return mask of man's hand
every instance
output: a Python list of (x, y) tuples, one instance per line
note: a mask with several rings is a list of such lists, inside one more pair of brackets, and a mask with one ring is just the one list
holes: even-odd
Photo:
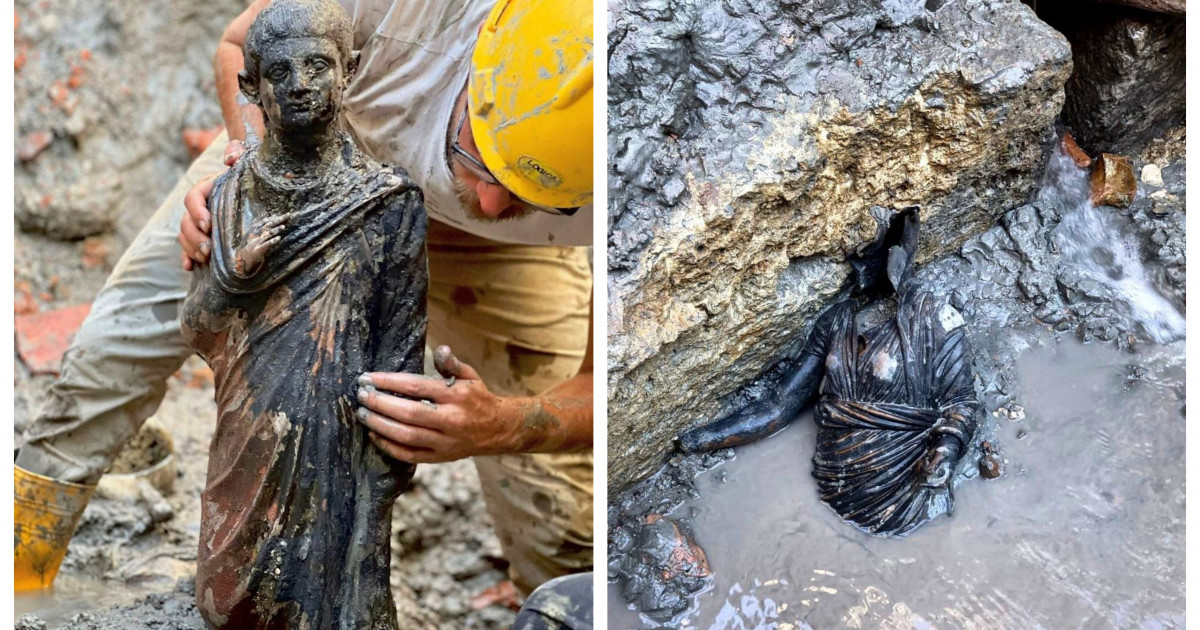
[[(214, 179), (220, 174), (215, 174), (201, 179), (187, 194), (184, 199), (186, 211), (182, 219), (178, 240), (183, 249), (182, 264), (186, 272), (196, 269), (196, 263), (206, 264), (212, 249), (209, 239), (211, 232), (211, 217), (207, 204), (207, 200), (212, 191)], [(244, 152), (244, 143), (239, 140), (230, 140), (224, 152), (224, 163), (230, 167), (239, 160)]]
[(434, 364), (442, 378), (406, 373), (367, 373), (359, 379), (358, 399), (365, 407), (358, 409), (358, 417), (370, 430), (371, 439), (385, 453), (398, 460), (414, 463), (436, 463), (452, 461), (471, 456), (518, 452), (522, 446), (518, 435), (520, 423), (511, 409), (512, 401), (493, 395), (472, 367), (459, 361), (445, 345), (434, 352)]
[(201, 179), (185, 196), (184, 203), (186, 211), (182, 218), (178, 240), (183, 250), (182, 263), (186, 271), (193, 271), (198, 264), (202, 265), (207, 263), (211, 250), (209, 238), (211, 231), (211, 216), (207, 206), (207, 199), (212, 190), (216, 174)]

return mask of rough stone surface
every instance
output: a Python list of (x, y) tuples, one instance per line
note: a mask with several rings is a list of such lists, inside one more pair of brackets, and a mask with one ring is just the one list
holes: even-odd
[(1186, 13), (1186, 0), (1100, 0), (1103, 2), (1131, 7), (1157, 13), (1163, 13), (1183, 17)]
[(1047, 3), (1040, 16), (1070, 39), (1075, 70), (1067, 85), (1067, 98), (1063, 110), (1063, 122), (1071, 130), (1082, 147), (1092, 153), (1126, 151), (1160, 136), (1168, 129), (1185, 123), (1185, 22), (1183, 18), (1081, 1)]
[(1039, 181), (1071, 65), (1067, 42), (1020, 3), (991, 1), (770, 3), (741, 0), (723, 3), (617, 3), (610, 10), (609, 165), (609, 297), (610, 484), (618, 488), (654, 470), (677, 430), (711, 417), (726, 396), (798, 347), (787, 347), (847, 276), (842, 257), (872, 234), (869, 206), (923, 205), (923, 254), (928, 258), (954, 249), (1005, 211), (1026, 202)]
[(96, 2), (88, 0), (17, 0), (16, 51), (22, 62), (15, 75), (15, 111), (19, 158), (15, 173), (16, 219), (21, 230), (45, 233), (55, 239), (76, 239), (111, 231), (124, 222), (133, 233), (177, 181), (178, 174), (190, 161), (187, 148), (180, 139), (184, 128), (211, 128), (221, 122), (212, 79), (211, 59), (223, 28), (245, 5), (237, 0), (206, 3), (184, 0), (156, 0), (150, 3)]

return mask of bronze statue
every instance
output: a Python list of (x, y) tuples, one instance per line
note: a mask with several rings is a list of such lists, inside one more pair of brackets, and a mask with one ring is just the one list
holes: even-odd
[(256, 17), (244, 42), (245, 70), (238, 76), (244, 95), (263, 111), (265, 136), (216, 181), (208, 203), (213, 216), (211, 263), (196, 272), (182, 318), (185, 337), (215, 371), (218, 414), (204, 493), (196, 585), (198, 607), (209, 625), (232, 628), (397, 628), (396, 610), (389, 588), (391, 507), (411, 479), (415, 466), (388, 458), (373, 443), (356, 416), (356, 378), (367, 371), (422, 372), (425, 341), (427, 269), (424, 244), (427, 221), (421, 191), (402, 170), (377, 164), (361, 152), (340, 126), (341, 98), (356, 66), (348, 17), (334, 0), (277, 0)]
[(875, 241), (849, 259), (856, 275), (852, 296), (828, 308), (815, 322), (799, 361), (773, 396), (678, 437), (680, 449), (690, 452), (739, 445), (768, 435), (786, 426), (817, 393), (814, 414), (819, 427), (813, 474), (818, 482), (821, 499), (846, 521), (869, 533), (882, 536), (903, 535), (952, 508), (951, 477), (974, 434), (978, 404), (961, 316), (950, 305), (921, 290), (912, 279), (919, 224), (915, 207), (889, 216), (881, 209), (873, 209), (880, 228)]

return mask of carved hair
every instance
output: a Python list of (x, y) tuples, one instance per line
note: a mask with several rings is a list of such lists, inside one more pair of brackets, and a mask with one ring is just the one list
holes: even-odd
[(263, 51), (270, 43), (279, 39), (309, 37), (326, 39), (335, 44), (339, 51), (344, 69), (350, 61), (350, 50), (352, 43), (352, 31), (350, 21), (343, 8), (335, 0), (275, 0), (256, 17), (249, 28), (243, 47), (246, 75), (256, 84), (260, 78), (260, 67)]

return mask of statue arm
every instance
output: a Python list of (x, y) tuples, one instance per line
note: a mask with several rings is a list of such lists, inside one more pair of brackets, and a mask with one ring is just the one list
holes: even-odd
[(706, 451), (745, 444), (770, 435), (787, 425), (813, 397), (824, 375), (825, 358), (828, 351), (834, 308), (819, 317), (810, 334), (795, 370), (786, 377), (771, 397), (737, 410), (714, 422), (680, 434), (676, 439), (681, 451), (686, 452)]
[(924, 476), (923, 485), (936, 488), (947, 486), (958, 463), (971, 441), (976, 427), (976, 414), (978, 402), (974, 389), (973, 378), (967, 341), (962, 326), (948, 332), (933, 360), (936, 391), (940, 415), (931, 432), (927, 453), (921, 464)]
[(933, 429), (934, 435), (953, 437), (963, 449), (971, 442), (976, 426), (976, 412), (979, 406), (974, 387), (968, 344), (962, 327), (949, 331), (933, 362), (937, 380), (939, 408), (941, 417)]
[(425, 245), (426, 219), (421, 190), (410, 188), (399, 193), (385, 213), (388, 218), (384, 221), (385, 238), (390, 240), (384, 250), (376, 302), (378, 311), (377, 329), (381, 331), (375, 354), (368, 364), (368, 371), (423, 373), (427, 322), (426, 299), (428, 288), (428, 268)]

